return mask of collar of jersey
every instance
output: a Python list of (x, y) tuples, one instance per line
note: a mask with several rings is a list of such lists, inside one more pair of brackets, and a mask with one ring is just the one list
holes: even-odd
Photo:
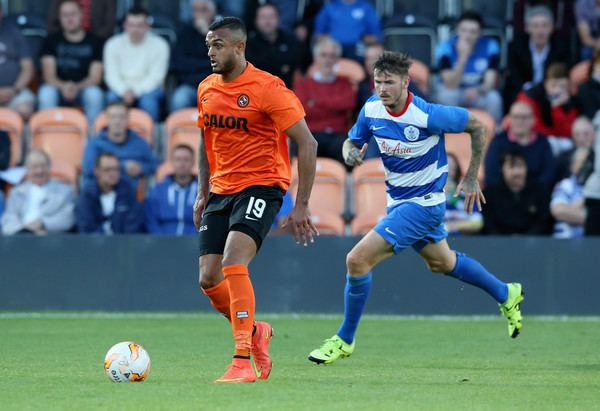
[(400, 112), (393, 112), (389, 111), (386, 107), (386, 111), (392, 116), (395, 117), (399, 117), (403, 115), (407, 110), (412, 101), (413, 95), (409, 90), (408, 92), (408, 96), (405, 105)]

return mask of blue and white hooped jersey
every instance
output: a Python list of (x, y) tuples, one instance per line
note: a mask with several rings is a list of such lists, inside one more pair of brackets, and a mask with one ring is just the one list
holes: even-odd
[(409, 93), (408, 101), (403, 111), (397, 115), (389, 113), (376, 94), (368, 99), (361, 111), (355, 124), (349, 132), (349, 138), (359, 147), (368, 142), (372, 136), (377, 142), (385, 170), (388, 199), (387, 205), (389, 209), (398, 204), (409, 201), (425, 206), (437, 205), (445, 202), (444, 188), (447, 177), (447, 158), (444, 142), (444, 133), (456, 133), (464, 131), (468, 118), (468, 111), (462, 108), (429, 103), (422, 99)]

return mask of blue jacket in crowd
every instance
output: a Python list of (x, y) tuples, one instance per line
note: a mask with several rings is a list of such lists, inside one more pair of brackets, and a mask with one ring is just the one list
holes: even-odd
[(172, 175), (169, 175), (152, 189), (146, 200), (144, 209), (145, 213), (146, 226), (149, 233), (156, 234), (179, 235), (192, 235), (197, 233), (193, 220), (193, 206), (197, 193), (197, 182), (194, 178), (191, 183), (183, 187), (176, 183)]
[(101, 194), (101, 190), (96, 181), (84, 185), (78, 201), (76, 213), (78, 230), (83, 233), (108, 233), (106, 229), (105, 223), (109, 222), (111, 233), (138, 233), (143, 232), (144, 226), (144, 219), (142, 206), (136, 200), (135, 192), (129, 183), (121, 180), (115, 188), (116, 196), (115, 204), (112, 216), (108, 217), (104, 217), (100, 198)]
[(128, 130), (126, 140), (120, 144), (116, 144), (109, 139), (107, 129), (103, 129), (97, 136), (88, 140), (84, 153), (82, 166), (84, 179), (86, 184), (93, 184), (95, 178), (93, 173), (97, 156), (104, 152), (108, 152), (117, 156), (121, 165), (121, 180), (127, 181), (131, 183), (132, 187), (137, 188), (139, 178), (132, 178), (127, 175), (124, 168), (126, 160), (133, 160), (139, 162), (142, 168), (142, 174), (145, 176), (152, 175), (155, 171), (157, 167), (157, 161), (148, 143), (136, 133), (132, 130)]

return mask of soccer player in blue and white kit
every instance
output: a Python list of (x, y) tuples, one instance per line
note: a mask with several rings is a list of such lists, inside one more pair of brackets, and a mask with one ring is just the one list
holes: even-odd
[(465, 210), (472, 213), (475, 205), (480, 209), (485, 200), (476, 178), (483, 154), (487, 130), (473, 115), (463, 108), (428, 103), (408, 91), (409, 80), (408, 71), (410, 62), (406, 54), (384, 52), (374, 65), (375, 94), (364, 105), (344, 144), (343, 152), (346, 163), (353, 166), (360, 164), (371, 136), (377, 141), (385, 170), (388, 199), (387, 216), (365, 235), (347, 255), (347, 282), (344, 292), (344, 319), (336, 334), (310, 353), (309, 360), (318, 363), (330, 364), (339, 358), (351, 355), (355, 347), (354, 336), (370, 291), (372, 280), (372, 270), (377, 264), (409, 247), (418, 252), (432, 272), (445, 274), (482, 289), (499, 303), (501, 311), (508, 320), (509, 337), (516, 338), (522, 326), (520, 303), (523, 299), (521, 283), (503, 283), (469, 255), (451, 250), (446, 240), (447, 232), (444, 226), (445, 200), (444, 187), (447, 176), (447, 158), (444, 142), (444, 133), (468, 132), (471, 137), (472, 156), (466, 174), (458, 186), (455, 195), (463, 191), (465, 195)]

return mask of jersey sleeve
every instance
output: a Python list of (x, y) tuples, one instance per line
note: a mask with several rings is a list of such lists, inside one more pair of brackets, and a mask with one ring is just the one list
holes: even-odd
[(365, 110), (364, 105), (359, 114), (355, 123), (348, 133), (349, 139), (358, 146), (361, 146), (369, 141), (371, 137), (371, 130), (370, 132), (368, 121), (365, 115)]
[(271, 118), (279, 130), (283, 132), (300, 120), (305, 117), (305, 111), (300, 101), (293, 91), (286, 87), (282, 80), (267, 83), (262, 93), (263, 99), (262, 108)]
[(454, 106), (448, 106), (436, 104), (431, 104), (427, 124), (428, 130), (435, 134), (452, 133), (459, 133), (464, 131), (468, 121), (469, 113), (466, 109)]

